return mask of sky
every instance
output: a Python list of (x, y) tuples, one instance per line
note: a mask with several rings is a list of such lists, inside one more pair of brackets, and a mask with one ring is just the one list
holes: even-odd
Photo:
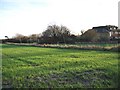
[(115, 25), (118, 26), (118, 4), (119, 0), (0, 0), (0, 39), (6, 38), (4, 37), (7, 36), (10, 38), (16, 35), (17, 33), (25, 35), (37, 34), (41, 33), (46, 30), (47, 26), (50, 25), (56, 24), (59, 25), (63, 25), (67, 27), (73, 34), (80, 34), (81, 30), (87, 31), (85, 30), (90, 29), (95, 26), (111, 25)]

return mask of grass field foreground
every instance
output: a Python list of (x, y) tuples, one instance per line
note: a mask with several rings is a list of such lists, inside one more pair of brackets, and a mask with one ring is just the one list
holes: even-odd
[(22, 87), (45, 88), (82, 88), (87, 87), (87, 88), (91, 87), (108, 88), (114, 88), (118, 86), (118, 52), (103, 51), (87, 50), (66, 49), (50, 48), (35, 47), (29, 46), (23, 46), (9, 45), (3, 44), (2, 47), (2, 70), (3, 88), (15, 87)]

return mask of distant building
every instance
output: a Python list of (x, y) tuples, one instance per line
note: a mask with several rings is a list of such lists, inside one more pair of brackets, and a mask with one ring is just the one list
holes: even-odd
[(117, 30), (113, 30), (109, 33), (111, 33), (111, 39), (120, 39), (120, 29), (115, 29)]
[(96, 31), (98, 33), (99, 37), (104, 37), (102, 38), (107, 37), (112, 40), (115, 39), (120, 39), (120, 28), (119, 30), (117, 26), (109, 25), (105, 25), (107, 26), (100, 26), (91, 28)]

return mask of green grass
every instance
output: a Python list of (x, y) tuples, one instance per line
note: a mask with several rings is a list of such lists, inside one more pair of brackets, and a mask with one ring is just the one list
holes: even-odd
[(114, 88), (118, 86), (118, 53), (116, 52), (101, 51), (85, 50), (68, 49), (48, 48), (37, 47), (27, 46), (23, 46), (7, 45), (3, 44), (2, 49), (2, 63), (3, 87), (23, 87), (46, 88), (83, 88), (85, 87), (90, 88), (88, 87), (97, 88)]

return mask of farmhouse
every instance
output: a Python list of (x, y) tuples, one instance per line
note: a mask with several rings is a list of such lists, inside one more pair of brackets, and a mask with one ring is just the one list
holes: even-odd
[(112, 30), (111, 33), (111, 39), (120, 39), (120, 29), (115, 29), (117, 30)]
[(116, 39), (120, 39), (120, 28), (119, 30), (117, 26), (109, 25), (105, 25), (107, 26), (102, 26), (94, 27), (91, 29), (95, 30), (100, 37), (107, 37), (112, 40)]

